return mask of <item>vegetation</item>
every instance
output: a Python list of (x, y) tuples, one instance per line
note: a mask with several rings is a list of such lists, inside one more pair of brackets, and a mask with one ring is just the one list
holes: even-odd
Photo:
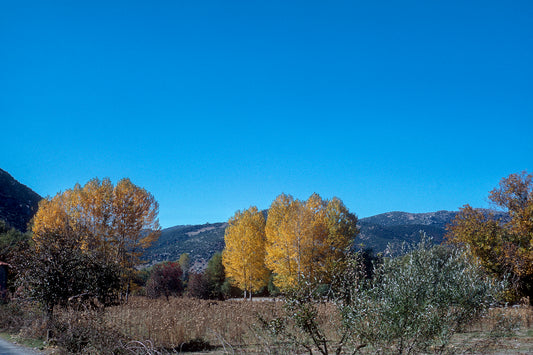
[(349, 250), (354, 239), (358, 232), (357, 225), (357, 217), (349, 212), (342, 202), (337, 197), (330, 201), (324, 200), (317, 194), (311, 195), (307, 201), (294, 200), (291, 196), (283, 194), (276, 198), (270, 207), (265, 229), (266, 235), (266, 250), (265, 263), (274, 275), (274, 283), (280, 290), (285, 291), (305, 280), (319, 280), (323, 283), (329, 282), (336, 265), (341, 262)]
[(157, 217), (158, 211), (158, 204), (152, 195), (144, 189), (135, 185), (128, 179), (123, 179), (114, 187), (109, 179), (93, 179), (83, 186), (77, 184), (74, 188), (41, 201), (32, 226), (33, 238), (37, 252), (42, 245), (47, 244), (47, 237), (52, 234), (61, 235), (63, 239), (76, 240), (75, 246), (83, 251), (96, 250), (107, 259), (119, 263), (123, 268), (131, 270), (134, 266), (139, 264), (139, 258), (144, 250), (156, 240), (160, 233), (160, 229)]
[[(158, 235), (157, 204), (149, 193), (124, 179), (115, 187), (107, 180), (95, 180), (42, 201), (30, 234), (22, 234), (0, 223), (0, 242), (2, 257), (14, 265), (19, 289), (12, 288), (11, 302), (0, 306), (0, 331), (7, 330), (21, 337), (40, 338), (68, 353), (160, 354), (211, 350), (218, 347), (219, 352), (338, 354), (491, 352), (519, 333), (529, 350), (533, 344), (532, 307), (488, 309), (496, 303), (508, 273), (515, 293), (527, 295), (531, 264), (532, 176), (522, 172), (502, 180), (500, 187), (491, 192), (491, 200), (507, 209), (509, 217), (496, 220), (467, 206), (459, 214), (450, 229), (452, 245), (435, 245), (424, 237), (417, 246), (405, 245), (399, 252), (374, 255), (369, 251), (352, 252), (353, 242), (358, 233), (357, 219), (339, 199), (325, 200), (315, 193), (304, 202), (282, 194), (272, 204), (267, 218), (254, 207), (234, 215), (228, 222), (226, 230), (226, 249), (210, 258), (204, 271), (192, 268), (190, 254), (182, 253), (178, 261), (161, 263), (140, 271), (135, 270), (142, 252)], [(282, 294), (280, 301), (270, 298), (248, 302), (227, 300), (241, 294), (232, 284), (252, 295)], [(140, 296), (120, 297), (133, 290)]]
[[(286, 315), (283, 302), (269, 301), (244, 302), (240, 301), (213, 301), (171, 297), (167, 302), (164, 298), (156, 299), (132, 296), (127, 303), (107, 308), (103, 311), (80, 310), (64, 308), (58, 309), (55, 324), (50, 331), (47, 344), (64, 349), (59, 353), (105, 354), (158, 354), (194, 352), (215, 350), (214, 354), (310, 354), (299, 342), (294, 342), (276, 332), (281, 323), (273, 321)], [(523, 307), (491, 309), (485, 316), (452, 337), (446, 353), (471, 353), (480, 354), (511, 353), (528, 354), (533, 346), (533, 334), (530, 329), (533, 318), (533, 308)], [(37, 338), (46, 339), (47, 331), (39, 320), (39, 311), (28, 303), (15, 301), (6, 305), (0, 305), (0, 332), (9, 330), (20, 344), (25, 338)], [(340, 313), (334, 304), (324, 302), (317, 305), (316, 324), (324, 333), (328, 341), (328, 351), (334, 354), (341, 339), (339, 331), (343, 327)], [(299, 341), (309, 340), (308, 336), (300, 331), (292, 318), (286, 317), (285, 329), (295, 335)], [(369, 345), (357, 349), (357, 354), (393, 353), (390, 349), (375, 350)], [(361, 344), (346, 343), (340, 354), (352, 354)], [(258, 317), (272, 325), (272, 329), (265, 329)], [(429, 348), (427, 353), (439, 353), (438, 349)], [(313, 353), (320, 353), (317, 348), (312, 347)]]
[(150, 298), (157, 298), (163, 296), (168, 300), (170, 296), (180, 296), (183, 292), (183, 273), (180, 264), (176, 262), (165, 262), (154, 266), (151, 271), (151, 274), (146, 286), (146, 295)]
[(223, 253), (223, 263), (227, 276), (232, 284), (244, 291), (245, 299), (247, 291), (251, 297), (253, 292), (257, 292), (267, 285), (269, 276), (269, 271), (265, 265), (265, 220), (263, 214), (258, 211), (257, 207), (253, 207), (243, 212), (237, 211), (233, 217), (228, 221), (228, 226), (225, 232), (225, 247)]
[[(401, 257), (384, 259), (381, 263), (376, 263), (372, 272), (368, 272), (368, 255), (358, 253), (349, 261), (349, 265), (334, 283), (336, 287), (327, 297), (320, 290), (319, 285), (305, 282), (287, 293), (283, 316), (263, 323), (263, 328), (274, 336), (299, 345), (311, 353), (316, 351), (322, 354), (347, 352), (352, 353), (364, 348), (373, 353), (388, 352), (402, 354), (427, 352), (431, 350), (445, 351), (453, 335), (480, 318), (493, 302), (498, 286), (485, 276), (480, 267), (471, 264), (459, 250), (438, 246), (424, 241)], [(323, 310), (328, 308), (329, 303), (337, 306), (338, 324), (334, 333), (322, 325)]]
[(361, 279), (351, 285), (351, 293), (347, 303), (345, 298), (340, 300), (341, 311), (345, 323), (350, 329), (359, 343), (371, 345), (375, 349), (389, 348), (396, 353), (415, 353), (426, 352), (430, 348), (444, 349), (449, 343), (451, 336), (482, 315), (495, 301), (495, 293), (500, 290), (499, 285), (490, 280), (479, 267), (469, 261), (461, 251), (431, 244), (423, 240), (417, 248), (400, 257), (384, 259), (382, 264), (376, 267), (372, 279)]
[(453, 244), (468, 246), (467, 251), (483, 265), (487, 271), (501, 279), (507, 278), (511, 283), (506, 296), (508, 300), (515, 301), (522, 297), (529, 297), (529, 301), (533, 306), (533, 175), (523, 172), (519, 174), (512, 174), (508, 177), (501, 180), (498, 188), (493, 189), (490, 193), (489, 198), (494, 204), (508, 212), (510, 220), (495, 219), (493, 214), (486, 214), (467, 205), (458, 214), (451, 225), (448, 240)]
[[(31, 239), (31, 234), (27, 232), (24, 233), (14, 228), (9, 228), (3, 220), (0, 220), (0, 261), (5, 262), (12, 266), (9, 270), (8, 285), (8, 289), (14, 292), (16, 288), (15, 280), (18, 278), (18, 268), (14, 267), (22, 261), (27, 249), (30, 247)], [(3, 295), (1, 298), (3, 301)]]
[(102, 304), (107, 305), (116, 302), (119, 291), (128, 293), (135, 266), (139, 261), (140, 252), (158, 237), (159, 229), (157, 218), (158, 206), (152, 195), (145, 190), (136, 186), (127, 179), (123, 179), (114, 187), (108, 179), (103, 180), (93, 179), (84, 186), (77, 185), (73, 188), (50, 198), (41, 201), (32, 226), (32, 243), (19, 267), (22, 274), (22, 281), (29, 293), (43, 304), (50, 318), (56, 305), (65, 305), (74, 298), (85, 298), (96, 297)]

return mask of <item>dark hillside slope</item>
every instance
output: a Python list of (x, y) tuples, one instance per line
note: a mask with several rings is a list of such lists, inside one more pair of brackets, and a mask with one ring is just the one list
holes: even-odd
[(391, 212), (365, 218), (359, 220), (360, 233), (356, 240), (356, 246), (360, 246), (374, 250), (376, 252), (382, 252), (386, 250), (388, 244), (400, 244), (404, 242), (412, 243), (419, 241), (422, 233), (432, 238), (435, 243), (441, 243), (446, 233), (446, 225), (450, 223), (458, 212), (450, 211), (437, 211), (439, 212), (421, 213)]
[(17, 229), (23, 232), (27, 230), (28, 224), (36, 212), (38, 207), (38, 203), (43, 198), (26, 186), (20, 183), (4, 170), (0, 169), (0, 219), (4, 220), (9, 226)]
[[(452, 222), (458, 212), (454, 211), (436, 211), (438, 212), (420, 213), (392, 212), (377, 215), (361, 219), (358, 224), (360, 228), (360, 233), (355, 242), (356, 246), (372, 249), (375, 252), (385, 252), (389, 244), (398, 245), (404, 242), (410, 243), (419, 242), (420, 238), (423, 233), (432, 238), (435, 243), (440, 244), (443, 240), (447, 232), (446, 226)], [(507, 220), (508, 215), (502, 212), (487, 210), (482, 210), (485, 214), (493, 213), (497, 219)]]

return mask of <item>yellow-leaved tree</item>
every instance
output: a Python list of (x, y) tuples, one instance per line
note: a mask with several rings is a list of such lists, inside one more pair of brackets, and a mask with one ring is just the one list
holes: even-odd
[(73, 188), (41, 201), (37, 212), (33, 220), (32, 230), (35, 247), (37, 252), (45, 245), (55, 240), (59, 242), (69, 239), (69, 246), (74, 246), (84, 252), (96, 254), (106, 262), (113, 262), (119, 264), (125, 271), (124, 275), (128, 274), (139, 261), (139, 257), (145, 249), (159, 237), (160, 229), (157, 217), (158, 213), (158, 204), (149, 192), (135, 185), (127, 178), (120, 180), (115, 187), (109, 179), (100, 180), (95, 178), (83, 186), (76, 184)]
[(317, 194), (311, 195), (307, 201), (296, 200), (290, 195), (281, 194), (274, 201), (269, 210), (266, 226), (266, 266), (273, 272), (275, 285), (283, 291), (289, 289), (304, 280), (322, 283), (330, 282), (333, 271), (341, 265), (358, 232), (356, 216), (348, 211), (340, 199), (324, 200)]
[(525, 171), (517, 174), (512, 174), (500, 181), (499, 186), (490, 192), (489, 199), (498, 207), (508, 213), (508, 220), (496, 220), (492, 214), (483, 212), (466, 205), (459, 212), (449, 227), (448, 241), (455, 244), (468, 246), (468, 251), (492, 274), (501, 278), (507, 277), (510, 282), (510, 287), (506, 295), (509, 300), (513, 301), (521, 297), (529, 297), (529, 302), (533, 306), (533, 175)]
[(223, 264), (226, 272), (226, 276), (230, 279), (232, 284), (244, 291), (244, 298), (246, 298), (247, 291), (251, 299), (252, 293), (258, 291), (268, 283), (269, 272), (264, 263), (265, 257), (265, 220), (263, 214), (254, 206), (242, 212), (238, 210), (233, 217), (229, 219), (225, 232), (225, 247), (222, 256)]

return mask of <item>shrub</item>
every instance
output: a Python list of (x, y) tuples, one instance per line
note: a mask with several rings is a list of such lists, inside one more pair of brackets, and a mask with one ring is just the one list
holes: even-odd
[(480, 316), (494, 300), (494, 296), (502, 287), (488, 279), (479, 266), (470, 262), (462, 251), (441, 246), (434, 246), (424, 239), (418, 247), (401, 257), (382, 260), (384, 263), (374, 269), (374, 277), (357, 283), (352, 288), (350, 296), (339, 303), (345, 325), (353, 329), (353, 335), (362, 343), (370, 345), (377, 351), (387, 349), (399, 353), (408, 353), (426, 351), (431, 348), (436, 349), (445, 349), (452, 335)]
[(180, 266), (177, 262), (169, 262), (161, 264), (155, 265), (152, 270), (150, 278), (147, 283), (146, 290), (147, 296), (151, 298), (157, 298), (164, 295), (168, 300), (169, 296), (180, 296), (183, 291), (183, 280), (182, 282), (183, 273)]
[(189, 278), (187, 290), (187, 294), (191, 297), (201, 299), (209, 299), (210, 293), (209, 283), (205, 274), (201, 273), (190, 273)]

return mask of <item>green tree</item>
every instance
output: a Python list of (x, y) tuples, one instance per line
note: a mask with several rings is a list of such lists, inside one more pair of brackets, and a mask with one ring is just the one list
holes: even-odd
[(464, 206), (449, 227), (448, 241), (454, 244), (468, 246), (468, 252), (484, 266), (489, 272), (500, 278), (508, 277), (511, 282), (506, 294), (507, 300), (516, 300), (520, 297), (529, 297), (529, 301), (533, 306), (533, 175), (523, 172), (519, 174), (513, 174), (501, 180), (498, 187), (490, 192), (489, 199), (498, 207), (509, 213), (509, 220), (496, 220), (492, 214), (477, 210), (468, 205)]
[[(405, 254), (396, 258), (386, 258), (373, 264), (373, 270), (369, 270), (369, 262), (374, 258), (366, 252), (357, 252), (345, 261), (347, 266), (342, 273), (335, 275), (331, 298), (325, 298), (315, 283), (303, 282), (285, 293), (284, 315), (269, 321), (261, 320), (264, 329), (283, 343), (295, 344), (313, 354), (316, 350), (322, 354), (356, 353), (363, 347), (367, 347), (369, 353), (392, 353), (401, 354), (428, 353), (429, 349), (444, 354), (452, 335), (480, 317), (494, 301), (494, 296), (502, 286), (489, 278), (480, 266), (472, 263), (460, 249), (435, 245), (424, 238), (416, 248), (404, 247)], [(334, 336), (324, 328), (319, 320), (321, 308), (333, 302), (338, 308), (343, 319)]]
[(207, 281), (209, 290), (209, 298), (216, 299), (223, 299), (222, 287), (224, 283), (226, 278), (225, 274), (225, 270), (222, 261), (222, 252), (217, 252), (212, 256), (208, 262), (207, 267), (205, 271), (205, 277)]
[(188, 271), (190, 267), (190, 257), (188, 253), (182, 253), (179, 258), (178, 261), (179, 264), (181, 268), (184, 273), (188, 272)]
[(372, 279), (358, 278), (344, 285), (352, 295), (338, 299), (345, 326), (349, 328), (356, 343), (372, 345), (374, 349), (388, 349), (396, 353), (426, 353), (429, 348), (444, 350), (448, 344), (452, 335), (482, 315), (494, 301), (495, 294), (501, 289), (501, 285), (488, 278), (484, 270), (477, 265), (471, 263), (461, 250), (434, 245), (423, 239), (416, 249), (411, 250), (404, 256), (385, 260), (375, 267)]
[(24, 250), (29, 247), (29, 243), (31, 239), (30, 233), (23, 233), (16, 229), (8, 227), (8, 225), (2, 220), (0, 220), (0, 260), (8, 263), (14, 265), (16, 264), (17, 256)]

